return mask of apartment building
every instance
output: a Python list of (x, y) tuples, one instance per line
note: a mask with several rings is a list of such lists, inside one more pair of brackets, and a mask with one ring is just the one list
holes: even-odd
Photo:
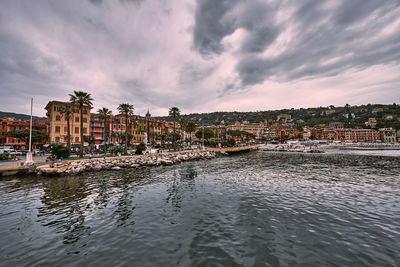
[(396, 130), (395, 130), (391, 128), (380, 128), (379, 131), (381, 139), (383, 142), (394, 143), (397, 141), (397, 137)]
[(256, 137), (262, 137), (264, 134), (264, 124), (262, 123), (253, 123), (245, 122), (241, 123), (237, 121), (235, 124), (227, 126), (227, 131), (231, 130), (236, 131), (244, 131), (253, 135)]
[[(68, 132), (67, 121), (64, 115), (60, 113), (61, 107), (68, 105), (73, 105), (69, 102), (54, 101), (50, 101), (45, 108), (47, 112), (46, 114), (47, 118), (47, 132), (49, 136), (49, 143), (57, 143), (66, 144)], [(76, 146), (80, 144), (80, 111), (78, 105), (74, 105), (74, 112), (70, 119), (70, 127), (71, 145)], [(90, 113), (91, 107), (87, 106), (84, 106), (82, 114), (83, 116), (83, 136), (89, 136), (90, 132)], [(86, 146), (89, 144), (85, 142), (84, 145)]]
[(153, 142), (160, 143), (159, 137), (164, 133), (164, 122), (151, 117), (150, 113), (148, 112), (145, 117), (140, 116), (136, 115), (130, 116), (127, 121), (124, 115), (120, 114), (112, 117), (110, 124), (107, 126), (110, 132), (109, 142), (114, 144), (118, 143), (122, 143), (125, 139), (125, 130), (127, 126), (129, 134), (132, 138), (130, 139), (131, 144), (138, 144), (142, 142), (153, 143)]
[(94, 141), (95, 148), (98, 149), (105, 144), (105, 130), (106, 128), (103, 120), (101, 120), (98, 114), (92, 113), (90, 115), (90, 134)]
[[(26, 148), (27, 144), (23, 140), (16, 138), (6, 136), (8, 132), (18, 130), (26, 130), (30, 128), (30, 121), (25, 121), (17, 120), (13, 118), (4, 118), (0, 120), (0, 146), (12, 146), (18, 149), (21, 148)], [(32, 124), (32, 129), (44, 132), (46, 132), (46, 126), (40, 124), (34, 121)], [(37, 142), (33, 143), (33, 146), (44, 145), (46, 140), (42, 140), (41, 142)]]

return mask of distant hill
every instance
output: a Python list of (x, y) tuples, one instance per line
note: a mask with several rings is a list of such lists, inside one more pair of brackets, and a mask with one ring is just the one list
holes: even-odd
[[(4, 112), (0, 111), (0, 118), (15, 118), (17, 120), (22, 120), (26, 121), (30, 120), (30, 115), (23, 114), (19, 114), (10, 112)], [(42, 117), (32, 116), (33, 121), (38, 119), (42, 119), (45, 117)]]
[[(368, 104), (368, 105), (336, 107), (332, 105), (325, 107), (289, 109), (249, 112), (221, 112), (182, 114), (180, 118), (182, 118), (186, 121), (192, 121), (201, 126), (201, 121), (206, 125), (215, 125), (223, 121), (225, 125), (232, 124), (237, 121), (242, 122), (246, 121), (252, 123), (257, 123), (263, 120), (276, 120), (279, 114), (289, 114), (292, 118), (292, 122), (301, 125), (316, 126), (320, 124), (328, 124), (332, 122), (343, 122), (346, 127), (365, 127), (365, 122), (370, 118), (376, 118), (378, 121), (378, 126), (385, 127), (393, 127), (400, 130), (400, 106), (395, 104), (388, 105), (378, 104)], [(157, 117), (158, 119), (172, 121), (173, 117), (165, 116), (163, 117)], [(390, 115), (392, 115), (390, 120)]]

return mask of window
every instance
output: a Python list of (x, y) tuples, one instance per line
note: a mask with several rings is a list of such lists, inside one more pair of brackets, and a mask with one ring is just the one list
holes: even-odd
[(64, 132), (68, 133), (66, 132), (68, 132), (67, 127), (64, 127)]
[(58, 133), (60, 133), (60, 126), (56, 126), (55, 128), (55, 132)]
[(82, 113), (83, 114), (87, 114), (87, 110), (85, 108)]
[(79, 127), (75, 127), (75, 133), (78, 134), (79, 132)]
[(87, 128), (83, 128), (83, 133), (86, 134), (87, 132)]
[(83, 118), (83, 122), (86, 123), (87, 123), (87, 118)]
[(75, 137), (75, 142), (78, 143), (79, 141), (79, 137)]
[(75, 122), (79, 122), (79, 117), (75, 117)]
[(60, 115), (56, 115), (56, 121), (60, 121), (61, 120), (61, 116)]
[(57, 111), (57, 107), (55, 105), (54, 107), (54, 111)]

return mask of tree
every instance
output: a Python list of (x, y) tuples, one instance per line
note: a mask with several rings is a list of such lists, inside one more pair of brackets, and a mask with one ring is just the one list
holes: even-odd
[[(9, 137), (17, 138), (24, 142), (26, 145), (29, 141), (30, 131), (29, 129), (25, 129), (23, 130), (16, 130), (8, 132), (7, 135)], [(39, 142), (47, 138), (48, 137), (47, 134), (37, 130), (32, 130), (32, 143)]]
[[(204, 140), (205, 138), (208, 142), (209, 139), (214, 137), (214, 135), (213, 131), (207, 128), (204, 128)], [(199, 130), (195, 133), (195, 135), (198, 139), (202, 139), (203, 137), (203, 129)]]
[(112, 116), (112, 111), (107, 108), (103, 107), (103, 108), (98, 110), (99, 118), (104, 121), (104, 136), (105, 142), (104, 140), (104, 145), (103, 149), (105, 155), (107, 151), (107, 142), (108, 138), (107, 129), (107, 122)]
[(134, 108), (133, 105), (131, 105), (127, 103), (123, 103), (118, 106), (118, 110), (120, 113), (121, 114), (125, 115), (125, 142), (124, 153), (127, 154), (128, 140), (128, 130), (129, 126), (128, 121), (128, 117), (133, 115)]
[(93, 149), (93, 146), (95, 142), (95, 140), (93, 136), (89, 135), (90, 136), (84, 136), (84, 141), (88, 143), (91, 150)]
[(137, 147), (135, 153), (136, 155), (140, 155), (144, 153), (142, 152), (146, 150), (146, 144), (145, 146), (144, 142), (141, 142)]
[(84, 142), (83, 137), (83, 110), (85, 106), (91, 108), (93, 104), (93, 102), (92, 104), (93, 99), (90, 94), (82, 91), (74, 91), (74, 94), (69, 94), (70, 98), (70, 101), (74, 104), (75, 104), (79, 105), (80, 115), (80, 143), (81, 141), (80, 148), (80, 157), (83, 157), (83, 146)]
[(186, 131), (189, 132), (190, 136), (190, 143), (191, 145), (192, 138), (192, 134), (195, 130), (196, 126), (194, 122), (190, 121), (189, 121), (186, 126)]
[(169, 110), (169, 116), (172, 116), (174, 120), (172, 121), (174, 121), (173, 128), (174, 135), (173, 136), (173, 146), (176, 151), (176, 139), (175, 141), (176, 133), (176, 118), (180, 116), (180, 111), (178, 107), (171, 107)]
[(51, 147), (51, 152), (59, 159), (61, 157), (65, 159), (69, 157), (70, 155), (70, 149), (67, 148), (69, 147), (65, 147), (61, 144), (52, 144)]
[(59, 113), (66, 119), (67, 123), (67, 147), (70, 151), (71, 147), (71, 143), (70, 124), (70, 120), (73, 118), (74, 110), (73, 106), (69, 104), (67, 104), (65, 105), (60, 107)]

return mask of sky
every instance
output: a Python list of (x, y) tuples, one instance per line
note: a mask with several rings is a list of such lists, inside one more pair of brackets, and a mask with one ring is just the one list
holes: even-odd
[(1, 0), (0, 8), (0, 110), (28, 114), (30, 110), (30, 98), (34, 97), (34, 115), (45, 116), (44, 106), (51, 100), (67, 101), (74, 90), (89, 92), (94, 99), (94, 112), (104, 106), (116, 112), (119, 103), (134, 104), (136, 114), (143, 115), (149, 110), (152, 115), (167, 116), (169, 107), (178, 106), (184, 114), (220, 111), (250, 111), (335, 105), (379, 103), (389, 104), (400, 101), (400, 0), (177, 0), (71, 0), (67, 1), (37, 0)]

